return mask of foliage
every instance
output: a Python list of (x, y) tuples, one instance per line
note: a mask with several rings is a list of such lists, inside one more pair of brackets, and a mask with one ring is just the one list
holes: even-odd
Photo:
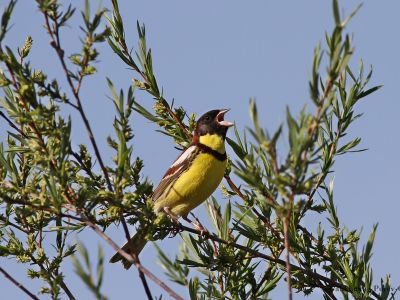
[[(133, 155), (131, 116), (133, 110), (160, 127), (158, 131), (170, 137), (181, 149), (189, 145), (197, 116), (166, 100), (154, 74), (152, 51), (147, 47), (145, 26), (137, 22), (138, 48), (132, 52), (125, 39), (126, 33), (117, 0), (113, 0), (110, 14), (102, 7), (92, 14), (88, 0), (82, 13), (82, 46), (79, 52), (66, 54), (61, 43), (61, 29), (66, 26), (76, 11), (71, 5), (65, 8), (56, 0), (36, 0), (38, 7), (45, 20), (45, 26), (68, 86), (63, 87), (59, 79), (49, 79), (45, 71), (32, 68), (28, 53), (36, 44), (29, 35), (22, 47), (14, 50), (4, 44), (16, 1), (10, 1), (2, 15), (0, 31), (0, 82), (3, 92), (0, 102), (0, 116), (9, 126), (6, 139), (0, 144), (0, 256), (10, 258), (27, 265), (29, 278), (41, 278), (45, 286), (38, 292), (50, 294), (53, 299), (59, 299), (64, 292), (69, 299), (75, 299), (74, 292), (65, 284), (62, 263), (71, 258), (77, 274), (98, 299), (107, 299), (100, 290), (103, 276), (103, 254), (99, 248), (96, 277), (93, 273), (88, 251), (83, 245), (78, 247), (84, 263), (75, 257), (77, 245), (73, 238), (77, 232), (89, 227), (123, 254), (106, 234), (109, 228), (120, 224), (129, 239), (128, 224), (141, 226), (148, 240), (162, 239), (175, 229), (165, 216), (154, 216), (151, 200), (152, 186), (143, 173), (143, 161)], [(392, 299), (389, 277), (381, 280), (379, 289), (375, 290), (370, 262), (377, 225), (373, 229), (365, 246), (359, 247), (360, 230), (348, 230), (340, 221), (334, 199), (334, 184), (333, 167), (338, 155), (359, 151), (360, 137), (348, 138), (352, 124), (362, 115), (357, 112), (358, 102), (381, 87), (369, 85), (373, 70), (365, 71), (361, 61), (357, 72), (351, 69), (349, 63), (354, 51), (351, 36), (344, 30), (358, 9), (345, 18), (340, 15), (338, 2), (333, 0), (334, 30), (326, 35), (325, 46), (318, 45), (314, 51), (310, 88), (311, 110), (306, 106), (297, 114), (286, 108), (286, 122), (273, 132), (263, 129), (254, 99), (248, 104), (253, 125), (241, 133), (235, 128), (235, 138), (227, 141), (235, 154), (226, 173), (222, 191), (229, 201), (223, 209), (213, 196), (206, 204), (213, 230), (206, 232), (180, 225), (182, 244), (179, 255), (174, 260), (157, 247), (160, 261), (170, 281), (187, 288), (190, 299), (267, 299), (269, 294), (284, 278), (290, 289), (307, 295), (319, 289), (326, 299), (335, 299), (341, 294), (344, 299)], [(126, 90), (117, 91), (111, 79), (106, 79), (116, 112), (114, 122), (115, 135), (106, 138), (115, 155), (111, 164), (104, 163), (83, 107), (80, 90), (85, 78), (97, 72), (98, 45), (105, 41), (122, 61), (134, 71), (133, 84)], [(66, 106), (72, 108), (82, 120), (88, 135), (88, 145), (71, 146), (72, 117), (65, 117)], [(146, 279), (151, 279), (175, 299), (181, 299), (175, 292), (142, 265), (136, 258), (128, 257), (137, 266), (147, 297), (152, 298)], [(305, 217), (314, 213), (330, 223), (330, 228), (306, 228), (301, 224)], [(135, 88), (146, 92), (154, 98), (153, 111), (148, 110), (135, 99)], [(290, 147), (285, 152), (277, 146), (285, 139)], [(231, 178), (231, 171), (240, 184), (236, 185)], [(320, 71), (325, 63), (326, 72)]]
[(72, 261), (75, 268), (75, 272), (93, 293), (95, 295), (96, 299), (103, 300), (107, 299), (100, 291), (103, 280), (103, 275), (104, 269), (103, 265), (104, 261), (104, 256), (103, 251), (101, 247), (98, 248), (98, 258), (96, 274), (96, 281), (93, 276), (91, 268), (91, 264), (90, 260), (89, 253), (86, 247), (81, 244), (78, 249), (79, 252), (84, 261), (84, 266), (80, 261), (74, 254), (72, 257)]

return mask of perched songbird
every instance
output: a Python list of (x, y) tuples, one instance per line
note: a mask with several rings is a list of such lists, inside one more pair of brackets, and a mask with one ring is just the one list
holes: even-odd
[[(197, 122), (192, 141), (188, 148), (179, 156), (165, 174), (152, 196), (154, 203), (154, 210), (156, 214), (165, 213), (176, 221), (180, 217), (187, 218), (188, 213), (208, 198), (218, 186), (223, 178), (227, 163), (227, 156), (225, 150), (225, 139), (228, 128), (234, 124), (224, 120), (224, 116), (228, 109), (221, 109), (219, 110), (212, 110), (201, 116)], [(136, 234), (121, 248), (131, 255), (138, 256), (143, 249), (147, 242), (143, 235)], [(116, 253), (109, 262), (114, 263), (121, 260), (127, 270), (132, 265), (118, 253)]]

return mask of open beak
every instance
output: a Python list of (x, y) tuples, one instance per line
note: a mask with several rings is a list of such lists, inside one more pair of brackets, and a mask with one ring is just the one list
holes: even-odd
[(219, 125), (225, 127), (230, 127), (234, 125), (234, 123), (227, 121), (224, 120), (224, 115), (231, 109), (221, 109), (217, 115), (216, 120)]

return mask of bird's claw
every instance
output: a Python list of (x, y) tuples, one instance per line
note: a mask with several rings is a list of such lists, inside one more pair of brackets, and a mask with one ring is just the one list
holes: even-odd
[(193, 226), (196, 230), (200, 231), (200, 236), (204, 238), (205, 237), (209, 235), (209, 231), (207, 229), (203, 227), (201, 223), (195, 222), (193, 222)]
[(170, 232), (170, 238), (171, 238), (175, 237), (178, 233), (182, 231), (182, 227), (181, 223), (177, 220), (171, 219), (172, 223), (172, 230)]
[(170, 232), (170, 236), (171, 238), (176, 236), (178, 233), (182, 231), (182, 226), (178, 219), (179, 219), (179, 216), (175, 215), (169, 208), (170, 207), (164, 207), (164, 211), (171, 221), (173, 226), (172, 230)]
[(200, 236), (204, 238), (205, 237), (208, 235), (209, 235), (209, 231), (204, 227), (196, 216), (192, 213), (190, 214), (194, 217), (194, 221), (191, 220), (186, 217), (184, 217), (185, 220), (191, 223), (196, 230), (200, 231)]

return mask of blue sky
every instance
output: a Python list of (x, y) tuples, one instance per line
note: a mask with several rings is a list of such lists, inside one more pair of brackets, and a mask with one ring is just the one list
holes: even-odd
[[(256, 98), (263, 126), (272, 130), (284, 121), (286, 104), (296, 113), (306, 102), (312, 108), (308, 93), (308, 80), (310, 76), (313, 50), (318, 42), (324, 43), (324, 32), (332, 29), (331, 1), (310, 0), (306, 1), (196, 1), (166, 1), (121, 1), (121, 9), (127, 32), (128, 41), (135, 47), (137, 43), (136, 20), (146, 23), (147, 41), (153, 52), (153, 63), (159, 84), (163, 86), (166, 99), (175, 99), (176, 105), (183, 105), (188, 111), (200, 114), (214, 108), (231, 107), (228, 120), (234, 120), (240, 130), (251, 124), (247, 114), (249, 97)], [(398, 17), (400, 2), (394, 0), (366, 2), (347, 29), (354, 34), (355, 53), (352, 62), (355, 67), (361, 57), (366, 66), (374, 65), (374, 75), (371, 84), (384, 84), (383, 88), (359, 104), (358, 111), (365, 115), (354, 124), (350, 135), (363, 137), (361, 147), (370, 149), (365, 152), (339, 157), (336, 164), (335, 197), (340, 218), (350, 229), (363, 228), (365, 238), (375, 223), (379, 223), (372, 262), (376, 282), (387, 273), (392, 274), (393, 286), (400, 286), (400, 279), (398, 255), (400, 243), (397, 237), (400, 224), (398, 213), (400, 206), (396, 190), (400, 162), (398, 151), (400, 144), (398, 136), (400, 105), (398, 99), (400, 41), (399, 36), (400, 21)], [(106, 137), (113, 132), (112, 123), (114, 115), (105, 78), (110, 77), (117, 88), (128, 88), (133, 75), (104, 44), (100, 49), (99, 73), (85, 82), (82, 91), (82, 99), (104, 157), (109, 161), (112, 154), (106, 146)], [(59, 78), (61, 83), (65, 83), (61, 74), (59, 63), (42, 26), (44, 22), (33, 1), (19, 1), (12, 21), (14, 25), (6, 42), (15, 48), (22, 44), (27, 34), (33, 37), (32, 61), (35, 68), (41, 68), (51, 77)], [(168, 138), (155, 132), (156, 127), (135, 113), (132, 119), (134, 134), (134, 153), (144, 159), (146, 176), (156, 184), (178, 153)], [(143, 299), (144, 294), (135, 269), (127, 272), (118, 265), (105, 265), (104, 292), (113, 300), (128, 295), (133, 299)], [(69, 27), (62, 31), (62, 42), (68, 54), (79, 50), (79, 34), (80, 14), (76, 14)], [(25, 267), (0, 258), (0, 264), (28, 286), (36, 290), (40, 282), (24, 279)], [(113, 250), (87, 230), (78, 236), (96, 254), (98, 244), (103, 244), (107, 259)], [(90, 295), (71, 271), (71, 266), (66, 266), (67, 281), (82, 299), (91, 299)], [(24, 295), (7, 281), (0, 279), (0, 290), (6, 299), (24, 299)], [(162, 269), (155, 265), (156, 257), (153, 247), (149, 246), (143, 254), (142, 263), (162, 277)], [(73, 144), (87, 143), (87, 138), (78, 117), (74, 121)], [(173, 255), (180, 242), (179, 238), (165, 240), (159, 244), (168, 254)], [(137, 92), (137, 101), (151, 109), (151, 98)], [(342, 6), (348, 14), (360, 1), (343, 1)], [(286, 296), (286, 289), (282, 287), (270, 295), (274, 300)], [(112, 238), (121, 244), (124, 240), (122, 230), (111, 233)], [(316, 227), (316, 218), (308, 218), (305, 225)], [(160, 288), (150, 283), (155, 295), (160, 294)], [(204, 209), (198, 208), (196, 213), (205, 219)], [(84, 1), (74, 1), (74, 5), (82, 5)], [(318, 293), (308, 299), (320, 299)], [(303, 295), (295, 295), (295, 299), (302, 299)], [(0, 121), (1, 130), (7, 126)], [(225, 205), (226, 200), (220, 198), (221, 203)], [(176, 289), (185, 296), (184, 290)], [(4, 5), (4, 0), (0, 4), (1, 9)], [(92, 0), (94, 8), (97, 2)]]

